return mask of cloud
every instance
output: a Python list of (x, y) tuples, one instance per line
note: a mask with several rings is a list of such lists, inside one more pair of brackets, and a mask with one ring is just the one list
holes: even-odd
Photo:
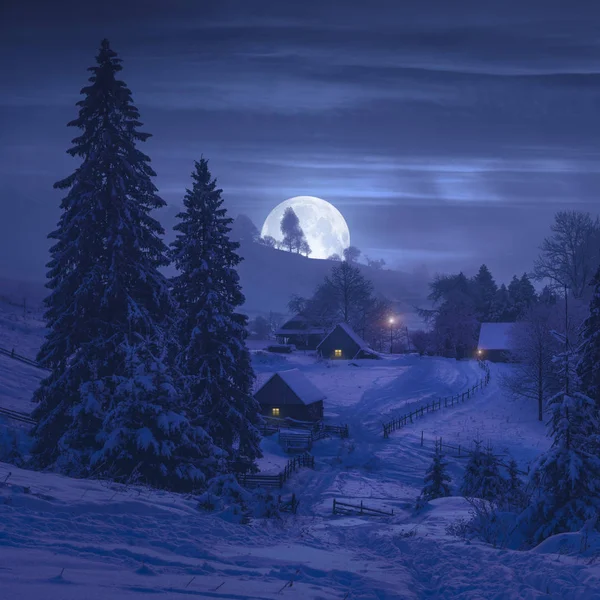
[[(145, 129), (154, 135), (143, 148), (153, 159), (160, 191), (174, 208), (181, 203), (194, 160), (207, 155), (232, 213), (246, 212), (259, 223), (274, 205), (293, 195), (310, 194), (326, 198), (343, 210), (358, 244), (391, 260), (428, 263), (432, 270), (469, 268), (484, 260), (504, 274), (527, 269), (556, 209), (568, 206), (598, 212), (600, 122), (596, 119), (600, 96), (600, 43), (597, 38), (595, 5), (583, 1), (575, 12), (555, 0), (504, 1), (491, 8), (485, 3), (466, 0), (457, 5), (439, 0), (426, 3), (387, 1), (277, 2), (273, 1), (182, 0), (175, 3), (147, 0), (141, 13), (136, 3), (107, 0), (99, 4), (62, 0), (57, 4), (23, 0), (7, 8), (0, 23), (0, 72), (0, 176), (16, 190), (27, 184), (28, 195), (0, 213), (17, 225), (8, 239), (14, 245), (53, 227), (56, 203), (51, 184), (72, 170), (76, 163), (64, 153), (75, 133), (64, 125), (77, 114), (75, 106), (100, 39), (107, 35), (124, 60), (124, 76), (140, 108)], [(14, 248), (0, 238), (0, 253), (10, 254)], [(31, 257), (35, 247), (28, 242), (22, 253)], [(35, 225), (28, 226), (31, 211), (36, 215)]]

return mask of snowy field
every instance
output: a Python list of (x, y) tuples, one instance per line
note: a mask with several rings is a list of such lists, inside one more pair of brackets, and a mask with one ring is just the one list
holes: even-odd
[[(198, 510), (192, 497), (27, 471), (0, 462), (0, 598), (30, 600), (185, 598), (256, 600), (272, 598), (319, 599), (560, 599), (579, 600), (600, 599), (600, 561), (560, 551), (552, 539), (530, 553), (496, 549), (482, 543), (466, 542), (447, 533), (447, 526), (470, 513), (462, 497), (438, 499), (417, 515), (412, 509), (433, 451), (434, 439), (442, 437), (445, 443), (468, 447), (477, 436), (500, 453), (511, 452), (523, 470), (548, 444), (543, 425), (536, 421), (536, 406), (506, 398), (497, 384), (505, 366), (492, 366), (490, 386), (461, 405), (428, 415), (384, 440), (381, 422), (435, 399), (464, 390), (483, 376), (476, 362), (412, 356), (329, 364), (304, 353), (283, 356), (263, 354), (254, 346), (254, 362), (259, 384), (279, 369), (298, 368), (326, 394), (326, 419), (333, 424), (349, 424), (350, 440), (328, 439), (314, 443), (316, 470), (304, 469), (292, 475), (281, 494), (288, 497), (293, 491), (300, 500), (298, 515), (238, 525)], [(0, 365), (0, 405), (26, 408), (36, 383), (36, 372), (14, 362)], [(6, 332), (6, 320), (0, 320), (0, 333), (23, 354), (34, 355), (42, 331), (37, 321), (24, 319)], [(331, 515), (333, 498), (394, 512), (392, 517), (343, 517)], [(264, 440), (263, 472), (278, 472), (288, 459), (277, 444), (277, 435)], [(457, 492), (465, 460), (450, 457), (453, 492)]]

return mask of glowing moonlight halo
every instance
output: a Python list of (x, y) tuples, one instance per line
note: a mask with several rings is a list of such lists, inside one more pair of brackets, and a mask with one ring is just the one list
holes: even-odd
[(333, 254), (337, 254), (341, 257), (345, 248), (350, 245), (350, 235), (348, 226), (342, 214), (330, 203), (317, 197), (309, 196), (297, 196), (282, 202), (273, 209), (265, 220), (261, 232), (261, 237), (270, 236), (279, 241), (283, 240), (280, 225), (285, 210), (289, 207), (293, 209), (297, 216), (308, 243), (312, 251), (310, 255), (311, 258), (325, 259)]

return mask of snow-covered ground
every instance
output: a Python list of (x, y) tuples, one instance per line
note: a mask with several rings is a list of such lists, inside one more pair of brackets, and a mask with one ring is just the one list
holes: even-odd
[[(312, 354), (270, 355), (255, 350), (254, 362), (260, 385), (275, 371), (296, 367), (327, 394), (326, 415), (331, 423), (350, 425), (350, 440), (328, 439), (315, 443), (316, 468), (295, 472), (282, 492), (285, 497), (294, 492), (300, 501), (298, 515), (237, 525), (197, 509), (192, 497), (31, 472), (0, 463), (0, 504), (0, 598), (64, 600), (87, 599), (195, 598), (400, 599), (600, 599), (600, 567), (593, 559), (567, 554), (550, 542), (530, 553), (496, 549), (481, 543), (467, 543), (447, 533), (446, 526), (469, 514), (469, 505), (460, 497), (437, 500), (417, 515), (412, 508), (438, 436), (449, 444), (467, 446), (477, 437), (492, 444), (497, 452), (511, 452), (523, 468), (548, 445), (544, 427), (536, 421), (536, 406), (506, 398), (498, 384), (501, 371), (508, 367), (492, 365), (492, 384), (463, 404), (428, 415), (384, 440), (380, 423), (417, 406), (469, 387), (483, 376), (475, 362), (413, 356), (395, 357), (380, 361), (318, 362)], [(33, 373), (28, 377), (17, 362), (0, 370), (1, 402), (26, 402), (36, 384)], [(332, 498), (393, 512), (393, 517), (333, 517)], [(278, 472), (288, 459), (273, 436), (262, 441), (265, 454), (260, 466), (265, 472)], [(16, 348), (29, 348), (35, 353), (36, 326), (12, 337)], [(454, 491), (458, 486), (465, 459), (450, 457)]]

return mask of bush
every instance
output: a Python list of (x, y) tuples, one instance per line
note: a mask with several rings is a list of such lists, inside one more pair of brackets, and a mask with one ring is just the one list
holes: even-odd
[(246, 523), (252, 518), (271, 518), (280, 516), (278, 497), (272, 492), (261, 488), (251, 491), (241, 487), (234, 475), (229, 474), (213, 478), (209, 483), (208, 489), (204, 493), (197, 497), (199, 509), (212, 512), (217, 512), (220, 517), (228, 521), (236, 523)]

